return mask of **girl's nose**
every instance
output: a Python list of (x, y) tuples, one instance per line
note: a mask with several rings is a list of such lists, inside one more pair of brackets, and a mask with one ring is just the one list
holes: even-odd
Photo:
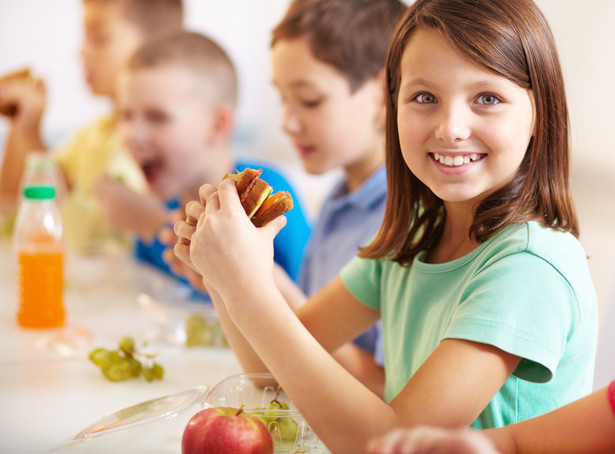
[(438, 123), (436, 127), (435, 135), (437, 139), (449, 143), (455, 143), (460, 142), (469, 138), (471, 134), (470, 122), (468, 109), (463, 106), (456, 106), (452, 105), (446, 108), (442, 108), (439, 113), (438, 119)]
[(290, 104), (286, 104), (283, 109), (282, 128), (284, 132), (291, 136), (300, 133), (301, 129), (301, 123), (297, 114)]

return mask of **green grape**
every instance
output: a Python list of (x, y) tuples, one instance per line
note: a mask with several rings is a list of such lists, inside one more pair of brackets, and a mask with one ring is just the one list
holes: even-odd
[(164, 369), (159, 363), (154, 363), (151, 368), (145, 367), (142, 370), (144, 378), (149, 382), (158, 379), (162, 379), (164, 374)]
[(204, 316), (193, 314), (188, 317), (186, 321), (185, 331), (186, 333), (186, 346), (190, 347), (199, 345), (210, 346), (214, 344), (216, 334), (215, 327), (208, 323)]
[(93, 363), (102, 368), (113, 363), (118, 361), (120, 358), (119, 352), (112, 350), (107, 350), (103, 348), (98, 349), (94, 350), (90, 353), (89, 358)]
[(279, 426), (281, 438), (283, 442), (292, 443), (294, 444), (297, 438), (298, 426), (297, 422), (293, 418), (287, 417), (279, 419)]
[(142, 365), (140, 361), (135, 358), (131, 356), (128, 356), (123, 359), (129, 364), (133, 378), (134, 377), (138, 377), (140, 374), (142, 369)]
[(119, 349), (127, 356), (133, 356), (135, 352), (135, 342), (133, 338), (131, 337), (122, 337), (118, 342)]
[(121, 358), (117, 361), (102, 368), (102, 372), (106, 378), (112, 381), (122, 381), (134, 377), (133, 367), (125, 358)]

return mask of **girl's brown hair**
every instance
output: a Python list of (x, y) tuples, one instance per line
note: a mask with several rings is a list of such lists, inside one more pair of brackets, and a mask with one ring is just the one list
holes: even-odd
[(397, 100), (401, 77), (400, 61), (405, 48), (413, 33), (421, 27), (437, 30), (469, 61), (509, 80), (521, 87), (532, 90), (536, 107), (535, 131), (522, 162), (512, 182), (489, 196), (477, 205), (469, 235), (482, 243), (511, 224), (537, 220), (544, 226), (578, 235), (578, 225), (568, 186), (569, 158), (569, 121), (562, 73), (552, 34), (544, 16), (532, 0), (418, 0), (409, 10), (396, 31), (387, 56), (387, 95), (386, 157), (388, 192), (383, 223), (373, 242), (361, 251), (360, 256), (366, 258), (386, 257), (401, 264), (409, 264), (419, 252), (434, 247), (440, 237), (445, 213), (442, 201), (409, 170), (402, 156), (397, 127)]
[(283, 19), (272, 32), (272, 48), (279, 40), (290, 40), (306, 37), (315, 58), (338, 69), (348, 81), (353, 93), (368, 80), (376, 77), (383, 68), (392, 34), (407, 8), (400, 0), (293, 0)]

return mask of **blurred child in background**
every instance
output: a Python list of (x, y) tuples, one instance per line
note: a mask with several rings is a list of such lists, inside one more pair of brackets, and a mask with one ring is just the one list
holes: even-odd
[[(144, 190), (146, 186), (139, 168), (122, 147), (117, 134), (117, 118), (115, 110), (80, 130), (64, 145), (52, 152), (71, 192), (64, 205), (66, 237), (70, 245), (81, 251), (90, 251), (107, 233), (92, 195), (92, 188), (96, 180), (103, 174), (109, 174), (136, 190)], [(181, 27), (183, 14), (182, 0), (84, 0), (84, 40), (81, 51), (82, 60), (86, 79), (92, 93), (109, 98), (115, 105), (117, 75), (128, 59), (146, 40)], [(42, 80), (4, 83), (0, 91), (0, 105), (9, 104), (15, 107), (16, 113), (12, 118), (4, 152), (0, 182), (0, 194), (7, 199), (16, 200), (26, 159), (30, 152), (48, 148), (41, 135), (41, 119), (45, 109), (46, 100), (45, 87)]]
[[(306, 297), (310, 297), (336, 277), (340, 271), (376, 233), (383, 218), (386, 196), (386, 173), (384, 165), (384, 64), (391, 35), (406, 9), (400, 0), (368, 0), (357, 3), (344, 0), (294, 0), (284, 17), (273, 31), (272, 47), (273, 81), (282, 99), (283, 109), (282, 128), (292, 141), (306, 171), (312, 174), (321, 174), (334, 169), (341, 169), (344, 173), (324, 201), (307, 248), (298, 283)], [(338, 352), (338, 359), (373, 388), (382, 394), (384, 383), (382, 363), (380, 326), (376, 325), (354, 340), (355, 349), (349, 344)]]
[(299, 197), (275, 166), (260, 160), (240, 159), (233, 154), (232, 139), (238, 91), (236, 70), (231, 60), (221, 47), (208, 37), (193, 32), (177, 32), (149, 42), (136, 52), (119, 78), (118, 91), (121, 132), (127, 147), (145, 175), (150, 191), (157, 199), (135, 192), (110, 177), (100, 179), (95, 188), (106, 218), (115, 228), (137, 232), (136, 256), (170, 273), (169, 266), (161, 259), (165, 246), (157, 237), (158, 231), (170, 222), (171, 212), (184, 206), (187, 201), (198, 197), (199, 187), (205, 183), (218, 184), (226, 174), (250, 167), (263, 170), (262, 177), (277, 191), (288, 191), (294, 199), (294, 208), (287, 214), (288, 224), (275, 241), (275, 261), (292, 280), (296, 277), (310, 229)]

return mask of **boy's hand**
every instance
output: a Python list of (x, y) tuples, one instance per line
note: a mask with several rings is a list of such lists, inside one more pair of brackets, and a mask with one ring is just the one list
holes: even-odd
[(13, 79), (0, 83), (0, 105), (4, 109), (13, 110), (16, 112), (11, 116), (14, 127), (18, 127), (28, 133), (38, 134), (41, 120), (46, 104), (46, 88), (43, 80), (30, 77), (23, 79)]
[(166, 208), (158, 198), (151, 194), (140, 194), (132, 190), (119, 181), (105, 175), (96, 181), (93, 188), (94, 194), (98, 200), (105, 220), (111, 227), (119, 230), (136, 232), (144, 241), (151, 241), (155, 236), (157, 231), (166, 223), (168, 218)]

